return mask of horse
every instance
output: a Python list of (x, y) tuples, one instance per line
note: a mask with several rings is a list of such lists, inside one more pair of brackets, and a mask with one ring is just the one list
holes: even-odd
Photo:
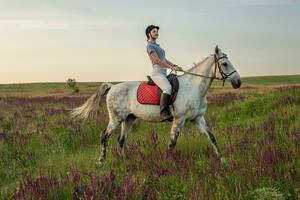
[[(173, 117), (169, 141), (168, 148), (174, 148), (181, 129), (188, 120), (196, 125), (199, 130), (207, 136), (218, 157), (222, 158), (220, 149), (214, 135), (208, 127), (204, 117), (207, 109), (207, 93), (214, 79), (218, 79), (223, 81), (223, 86), (225, 80), (230, 81), (233, 88), (238, 88), (242, 85), (239, 73), (235, 69), (233, 65), (229, 60), (228, 56), (224, 53), (216, 45), (214, 54), (211, 54), (182, 74), (177, 76), (179, 83), (179, 88), (176, 99), (173, 103), (173, 109), (170, 109)], [(109, 122), (106, 128), (102, 131), (101, 138), (101, 153), (97, 164), (101, 166), (106, 159), (106, 150), (108, 141), (111, 134), (115, 130), (121, 125), (121, 133), (118, 138), (118, 142), (121, 148), (122, 155), (126, 156), (125, 151), (126, 140), (134, 122), (137, 119), (154, 122), (160, 122), (160, 108), (156, 105), (148, 105), (140, 104), (137, 100), (137, 91), (140, 81), (127, 81), (116, 84), (107, 83), (102, 83), (97, 92), (90, 97), (87, 101), (80, 106), (71, 110), (70, 115), (74, 118), (78, 118), (85, 119), (98, 110), (101, 102), (106, 100), (106, 105), (109, 117)]]

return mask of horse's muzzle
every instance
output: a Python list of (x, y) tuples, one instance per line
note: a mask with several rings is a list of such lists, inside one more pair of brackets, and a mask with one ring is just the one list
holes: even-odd
[(241, 84), (241, 80), (239, 79), (235, 80), (231, 80), (232, 87), (236, 89), (239, 88), (240, 88)]

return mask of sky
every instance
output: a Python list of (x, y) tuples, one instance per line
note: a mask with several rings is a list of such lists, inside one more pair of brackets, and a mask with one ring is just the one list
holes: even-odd
[(146, 42), (145, 29), (149, 24), (160, 25), (158, 43), (165, 50), (167, 59), (186, 70), (213, 52), (217, 43), (222, 51), (228, 55), (231, 62), (242, 77), (250, 76), (273, 75), (300, 74), (300, 0), (216, 0), (212, 1), (196, 0), (183, 1), (159, 0), (138, 0), (116, 1), (91, 0), (87, 1), (79, 0), (0, 0), (0, 84), (9, 83), (52, 82), (64, 82), (69, 78), (74, 78), (79, 82), (123, 81), (134, 80), (146, 80), (146, 75), (150, 74), (152, 69), (151, 63), (146, 51)]

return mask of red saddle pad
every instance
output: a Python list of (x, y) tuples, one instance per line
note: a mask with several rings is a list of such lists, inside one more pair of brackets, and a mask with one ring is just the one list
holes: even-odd
[[(145, 82), (142, 82), (139, 86), (137, 90), (137, 101), (141, 104), (159, 105), (160, 105), (160, 101), (159, 90), (158, 92), (159, 88), (155, 85), (149, 85)], [(172, 102), (174, 102), (176, 97), (176, 94), (172, 94), (171, 97)]]
[(140, 104), (144, 104), (159, 105), (160, 103), (160, 97), (158, 95), (158, 87), (155, 85), (149, 85), (146, 83), (142, 82), (139, 86), (137, 92), (137, 99)]

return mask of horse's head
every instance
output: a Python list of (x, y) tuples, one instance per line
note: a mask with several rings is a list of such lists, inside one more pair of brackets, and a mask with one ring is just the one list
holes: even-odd
[(217, 76), (216, 72), (217, 73), (219, 73), (220, 77), (220, 79), (225, 80), (230, 80), (233, 88), (239, 88), (241, 85), (241, 81), (240, 76), (232, 64), (229, 60), (226, 54), (221, 52), (221, 50), (216, 45), (215, 52), (215, 76)]

